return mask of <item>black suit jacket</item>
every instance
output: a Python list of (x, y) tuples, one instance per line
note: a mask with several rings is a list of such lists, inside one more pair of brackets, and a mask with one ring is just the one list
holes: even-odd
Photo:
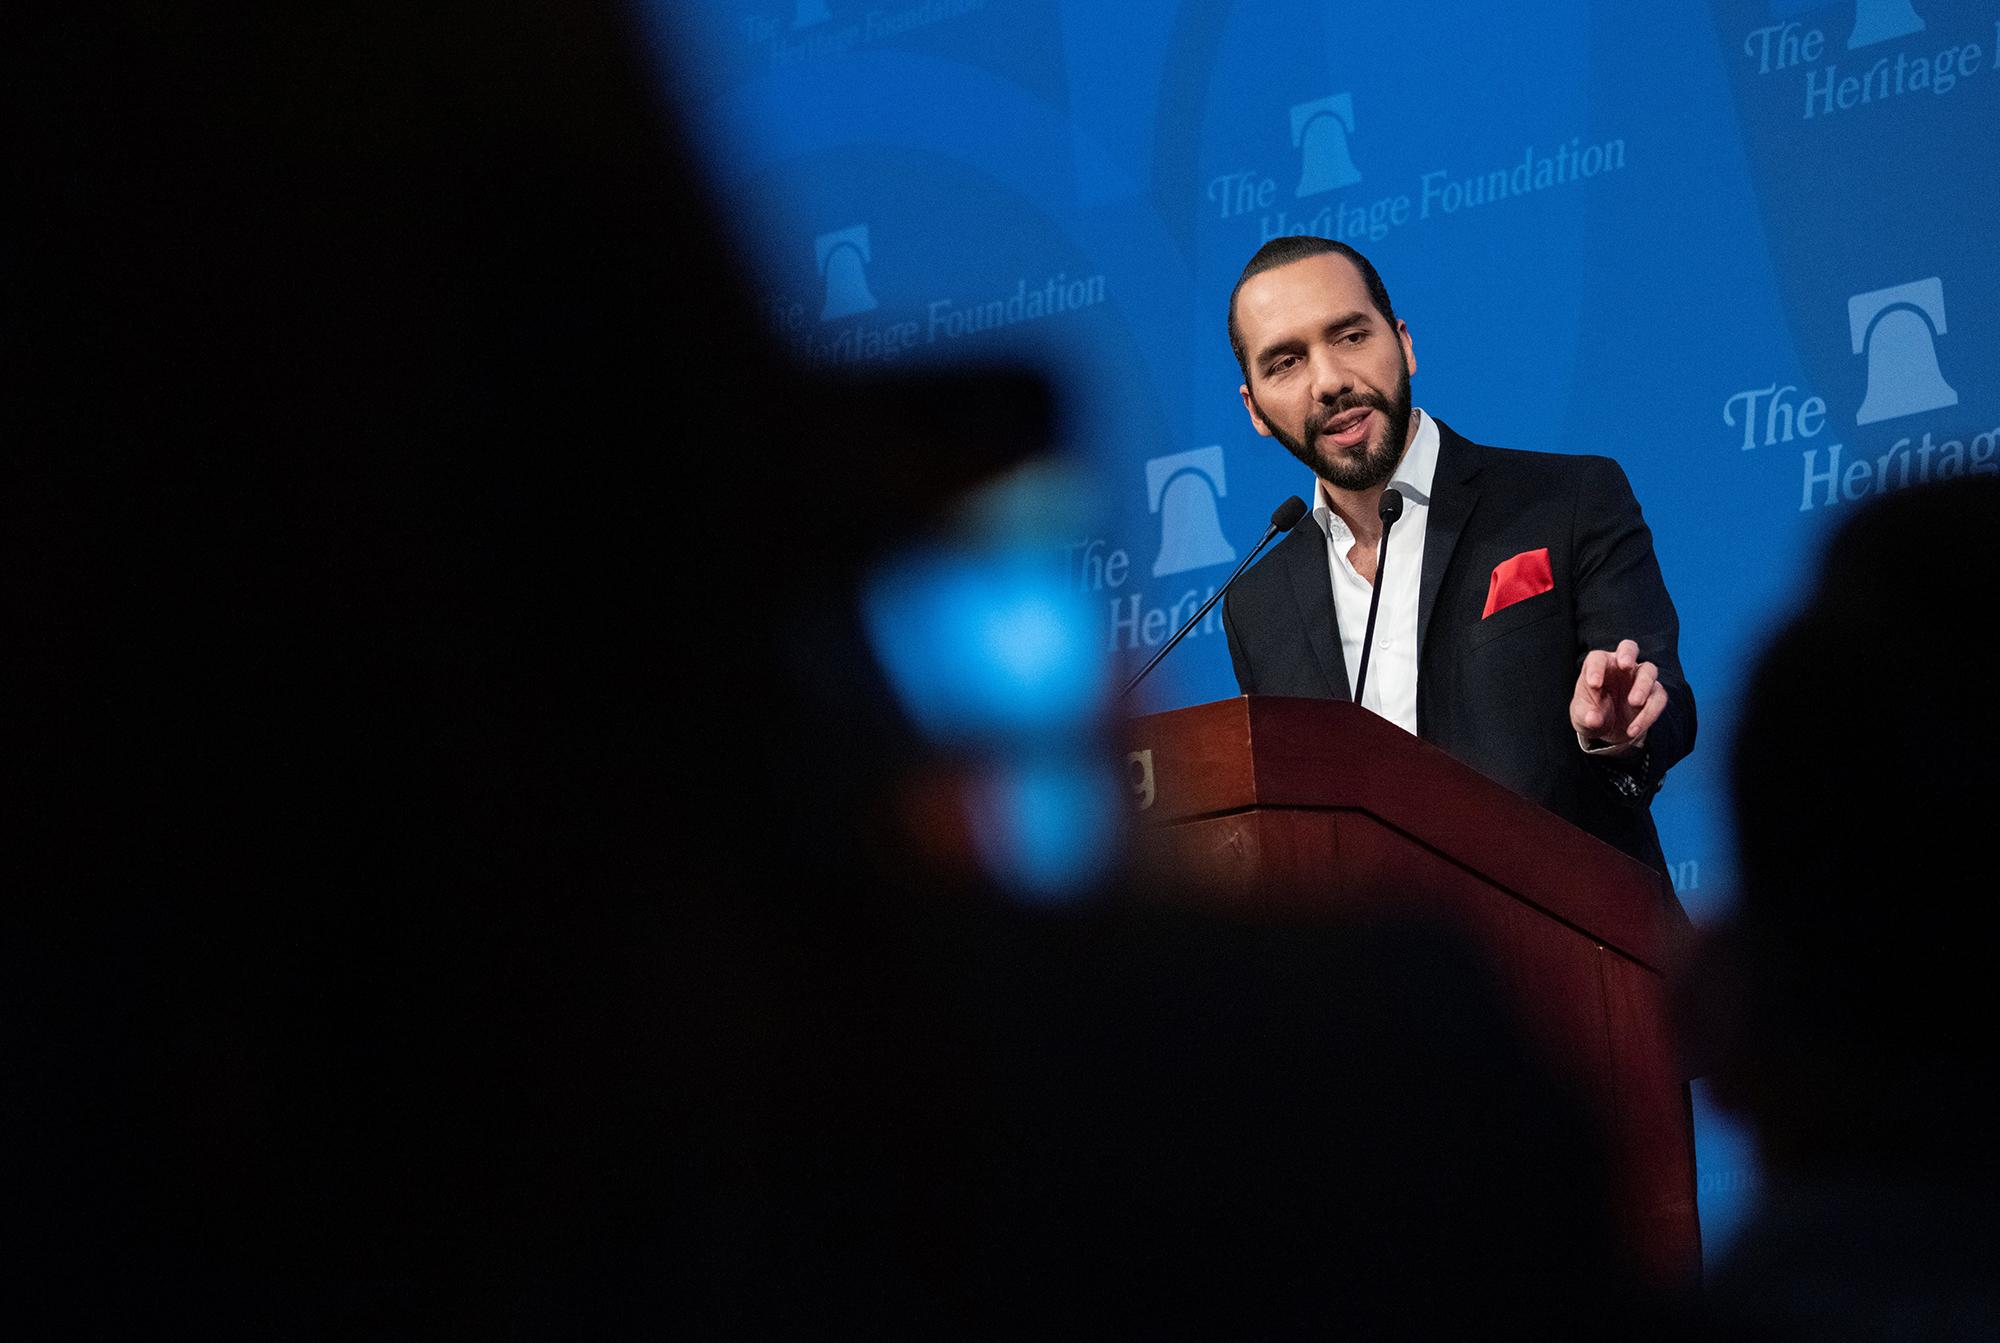
[[(1655, 559), (1651, 536), (1622, 469), (1609, 458), (1510, 451), (1471, 443), (1439, 422), (1440, 445), (1423, 558), (1418, 613), (1418, 728), (1420, 737), (1660, 871), (1666, 867), (1648, 805), (1667, 769), (1689, 752), (1696, 734), (1695, 704), (1677, 656), (1678, 620)], [(1224, 624), (1239, 687), (1245, 693), (1351, 699), (1330, 584), (1325, 533), (1304, 521), (1232, 589), (1224, 603)], [(1580, 749), (1567, 712), (1583, 656), (1630, 638), (1657, 667), (1669, 704), (1648, 735), (1638, 797), (1626, 796), (1611, 775), (1621, 764), (1590, 757)], [(1482, 618), (1493, 568), (1514, 556), (1546, 547), (1554, 588)]]

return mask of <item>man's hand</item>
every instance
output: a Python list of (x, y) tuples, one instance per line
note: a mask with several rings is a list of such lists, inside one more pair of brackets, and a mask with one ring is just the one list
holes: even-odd
[(1613, 653), (1598, 649), (1589, 653), (1581, 666), (1570, 707), (1571, 724), (1580, 737), (1619, 747), (1640, 741), (1667, 705), (1667, 689), (1659, 684), (1656, 664), (1638, 661), (1638, 644), (1624, 639)]

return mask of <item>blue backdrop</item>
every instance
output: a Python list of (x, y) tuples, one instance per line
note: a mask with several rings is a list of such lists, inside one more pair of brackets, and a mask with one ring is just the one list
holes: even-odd
[[(1419, 350), (1415, 401), (1485, 443), (1616, 456), (1633, 479), (1683, 622), (1682, 658), (1701, 707), (1701, 741), (1654, 806), (1677, 888), (1697, 919), (1724, 906), (1731, 881), (1722, 778), (1742, 670), (1827, 529), (1874, 492), (1924, 478), (2000, 470), (2000, 301), (1994, 132), (2000, 123), (2000, 0), (1720, 0), (1644, 4), (1182, 0), (1129, 6), (1092, 0), (651, 0), (645, 14), (679, 101), (696, 119), (775, 327), (802, 357), (828, 365), (899, 366), (1013, 355), (1045, 364), (1072, 390), (1074, 449), (1091, 466), (1100, 514), (1060, 545), (1071, 585), (1093, 603), (1104, 647), (1137, 664), (1221, 581), (1286, 494), (1310, 495), (1310, 477), (1245, 421), (1223, 323), (1227, 293), (1247, 257), (1272, 235), (1314, 232), (1353, 243), (1379, 267)], [(1738, 1137), (1704, 1107), (1699, 1117), (1703, 1217), (1711, 1247), (1725, 1240), (1755, 1177)], [(1211, 618), (1147, 685), (1152, 708), (1235, 694), (1224, 640)]]

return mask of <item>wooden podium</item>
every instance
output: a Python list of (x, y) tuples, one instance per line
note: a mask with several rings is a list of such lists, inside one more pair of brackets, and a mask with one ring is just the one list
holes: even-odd
[(1170, 873), (1200, 899), (1245, 914), (1353, 916), (1393, 912), (1428, 918), (1467, 935), (1490, 958), (1531, 1036), (1593, 1107), (1612, 1155), (1620, 1218), (1642, 1265), (1662, 1282), (1694, 1284), (1700, 1265), (1691, 1120), (1668, 1031), (1661, 972), (1688, 928), (1664, 877), (1368, 711), (1343, 701), (1241, 697), (1135, 719), (1128, 726), (1129, 763), (1141, 812), (1135, 854), (1139, 869)]

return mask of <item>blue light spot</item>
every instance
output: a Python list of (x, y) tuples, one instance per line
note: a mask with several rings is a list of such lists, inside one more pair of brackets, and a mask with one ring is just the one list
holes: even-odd
[(997, 766), (986, 776), (971, 803), (974, 833), (988, 872), (1019, 897), (1036, 904), (1055, 904), (1089, 892), (1111, 869), (1118, 855), (1121, 817), (1115, 781), (1104, 764), (1064, 757)]

